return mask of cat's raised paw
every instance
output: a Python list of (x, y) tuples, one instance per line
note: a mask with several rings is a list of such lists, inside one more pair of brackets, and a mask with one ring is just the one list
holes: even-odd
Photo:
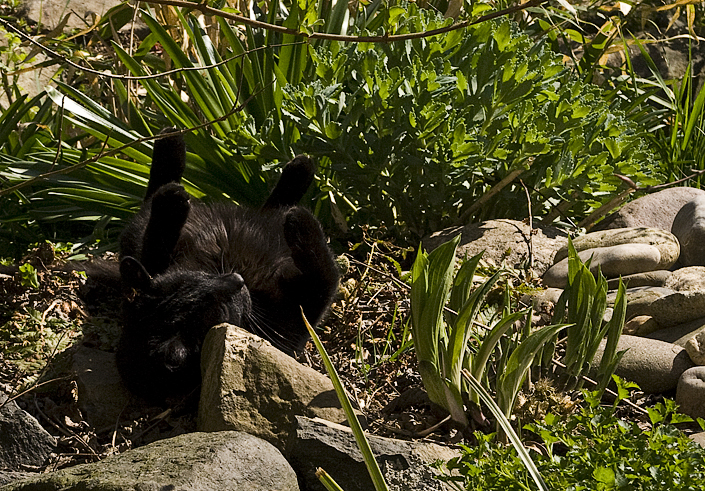
[(294, 207), (286, 212), (284, 226), (284, 237), (291, 251), (294, 262), (299, 269), (303, 272), (318, 270), (321, 262), (330, 255), (324, 233), (319, 223), (309, 211), (303, 208)]
[(297, 156), (284, 167), (282, 174), (275, 188), (266, 202), (263, 208), (271, 208), (284, 207), (294, 205), (299, 202), (313, 181), (316, 168), (316, 164), (308, 157), (304, 155)]
[(173, 217), (184, 221), (190, 210), (190, 196), (182, 186), (176, 183), (169, 183), (160, 187), (154, 195), (152, 202), (152, 214), (158, 213), (160, 217), (166, 219)]

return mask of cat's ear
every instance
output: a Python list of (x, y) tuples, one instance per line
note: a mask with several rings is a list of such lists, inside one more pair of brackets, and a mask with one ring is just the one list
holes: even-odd
[(120, 273), (123, 286), (131, 290), (143, 291), (149, 288), (153, 280), (143, 265), (136, 259), (130, 256), (125, 256), (120, 263)]

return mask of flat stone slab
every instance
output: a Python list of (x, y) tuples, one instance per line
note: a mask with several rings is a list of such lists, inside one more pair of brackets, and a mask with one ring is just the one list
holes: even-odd
[[(628, 244), (647, 244), (655, 247), (660, 251), (661, 262), (663, 266), (657, 269), (669, 269), (677, 260), (680, 253), (680, 246), (676, 237), (668, 231), (647, 227), (634, 227), (630, 228), (613, 229), (589, 233), (574, 239), (572, 244), (578, 253), (588, 249), (595, 249)], [(555, 262), (559, 262), (568, 256), (568, 245), (556, 251)]]
[(659, 325), (663, 327), (673, 326), (686, 323), (702, 317), (705, 312), (705, 291), (686, 291), (682, 292), (676, 292), (666, 296), (656, 299), (651, 305), (650, 310), (650, 314)]
[[(643, 273), (639, 273), (623, 276), (622, 281), (627, 288), (642, 287), (667, 287), (668, 284), (673, 274), (671, 271), (665, 270), (657, 270)], [(608, 289), (615, 290), (618, 288), (619, 278), (615, 278), (608, 281)]]
[[(658, 248), (652, 245), (640, 243), (630, 243), (611, 246), (586, 249), (578, 252), (578, 256), (584, 264), (590, 259), (590, 271), (596, 274), (599, 269), (606, 278), (612, 278), (660, 269), (664, 266), (661, 254)], [(543, 281), (546, 286), (558, 288), (564, 288), (568, 285), (569, 259), (566, 257), (555, 264), (544, 274)]]
[(705, 266), (690, 266), (688, 267), (680, 268), (672, 272), (671, 276), (667, 280), (664, 286), (672, 289), (676, 291), (705, 291)]

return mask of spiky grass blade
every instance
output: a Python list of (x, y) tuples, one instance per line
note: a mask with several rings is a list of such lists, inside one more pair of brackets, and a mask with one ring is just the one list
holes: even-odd
[(463, 369), (462, 373), (465, 379), (478, 394), (482, 400), (488, 407), (507, 436), (517, 452), (521, 460), (526, 467), (540, 491), (549, 491), (546, 484), (521, 441), (503, 412), (490, 395), (472, 375), (469, 371)]
[(362, 455), (371, 478), (374, 484), (376, 491), (388, 491), (387, 485), (363, 431), (355, 414), (349, 399), (346, 394), (336, 370), (315, 331), (306, 318), (302, 310), (302, 318), (320, 355), (330, 377), (339, 400), (343, 408), (350, 426)]

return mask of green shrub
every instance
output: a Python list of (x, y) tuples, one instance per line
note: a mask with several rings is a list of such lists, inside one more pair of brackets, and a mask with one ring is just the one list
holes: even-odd
[[(547, 415), (543, 422), (531, 424), (524, 427), (535, 434), (543, 451), (533, 451), (531, 456), (550, 490), (591, 490), (622, 489), (631, 491), (642, 490), (701, 490), (705, 484), (705, 450), (672, 425), (691, 419), (676, 413), (676, 405), (669, 399), (649, 410), (652, 428), (643, 430), (637, 421), (625, 421), (616, 416), (615, 406), (600, 407), (598, 393), (584, 392), (587, 404), (577, 412), (562, 419), (552, 414)], [(478, 445), (464, 448), (462, 456), (448, 462), (447, 468), (460, 474), (455, 477), (446, 477), (468, 490), (507, 491), (532, 489), (529, 483), (531, 479), (513, 447), (497, 443), (494, 435), (476, 434)], [(621, 385), (620, 393), (625, 394), (625, 386)]]
[[(507, 19), (486, 22), (441, 36), (389, 44), (332, 44), (310, 51), (317, 65), (317, 79), (286, 88), (282, 111), (297, 123), (301, 140), (296, 143), (297, 150), (325, 157), (335, 184), (353, 205), (343, 211), (360, 222), (399, 225), (414, 238), (466, 218), (525, 218), (528, 214), (526, 196), (517, 179), (521, 178), (530, 190), (534, 216), (543, 216), (564, 200), (574, 202), (567, 213), (572, 218), (581, 218), (610, 198), (622, 183), (613, 173), (627, 175), (642, 185), (655, 183), (656, 166), (640, 133), (642, 129), (609, 106), (598, 88), (580, 82), (548, 48), (519, 33)], [(411, 5), (399, 19), (396, 33), (413, 32), (439, 27), (445, 20)], [(494, 188), (501, 191), (480, 206), (475, 203)]]

